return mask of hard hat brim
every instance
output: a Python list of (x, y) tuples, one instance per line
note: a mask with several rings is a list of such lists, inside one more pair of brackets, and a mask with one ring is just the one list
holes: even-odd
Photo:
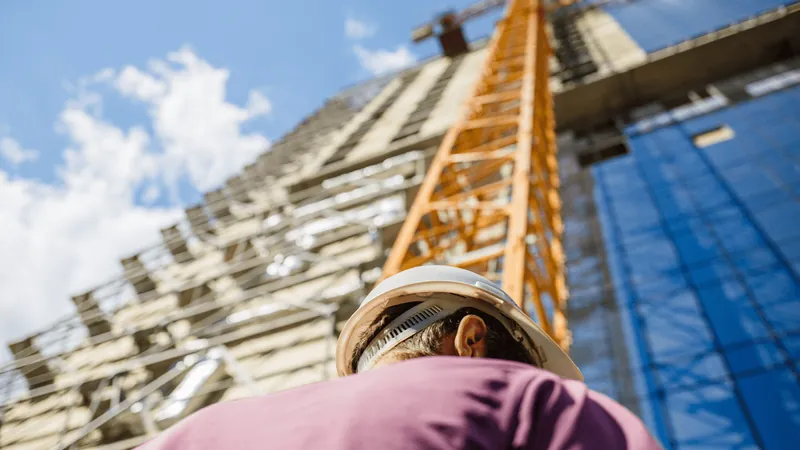
[(564, 378), (583, 381), (583, 377), (580, 371), (565, 352), (521, 309), (489, 291), (470, 284), (454, 281), (423, 281), (383, 291), (363, 304), (349, 319), (342, 330), (337, 343), (336, 358), (337, 371), (340, 376), (351, 375), (353, 359), (358, 356), (353, 354), (358, 341), (366, 329), (389, 307), (408, 302), (409, 294), (422, 298), (439, 293), (449, 293), (483, 301), (493, 306), (508, 318), (518, 324), (538, 350), (543, 360), (542, 368)]

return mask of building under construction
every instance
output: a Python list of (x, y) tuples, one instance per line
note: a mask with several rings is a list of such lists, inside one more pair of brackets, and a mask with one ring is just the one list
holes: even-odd
[[(548, 12), (549, 82), (556, 122), (559, 203), (563, 240), (570, 352), (591, 387), (614, 398), (637, 414), (666, 448), (796, 448), (800, 434), (800, 216), (800, 3), (788, 0), (621, 0), (582, 2)], [(371, 80), (338, 93), (221, 188), (205, 194), (205, 203), (186, 208), (186, 220), (162, 230), (163, 243), (120, 260), (124, 276), (72, 297), (77, 313), (32, 336), (8, 344), (15, 360), (0, 368), (0, 448), (12, 450), (52, 448), (128, 449), (139, 445), (191, 413), (212, 403), (265, 394), (336, 376), (332, 354), (339, 329), (378, 278), (445, 135), (464, 112), (462, 107), (484, 66), (492, 41), (466, 42), (458, 21), (436, 31), (442, 54), (391, 76)], [(455, 254), (448, 263), (465, 265)]]

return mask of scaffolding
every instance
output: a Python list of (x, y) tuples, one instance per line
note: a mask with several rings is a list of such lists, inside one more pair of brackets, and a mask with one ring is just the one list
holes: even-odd
[[(3, 409), (18, 407), (6, 416), (3, 443), (13, 443), (37, 426), (38, 420), (26, 419), (27, 426), (15, 427), (22, 402), (31, 406), (56, 399), (57, 410), (64, 419), (56, 448), (69, 448), (95, 441), (120, 441), (131, 447), (237, 384), (247, 388), (233, 397), (264, 392), (256, 384), (266, 382), (236, 361), (246, 343), (259, 337), (286, 334), (281, 345), (261, 352), (263, 358), (284, 348), (319, 342), (322, 355), (295, 367), (286, 367), (285, 374), (313, 368), (314, 378), (295, 376), (298, 384), (334, 375), (331, 357), (338, 327), (376, 277), (381, 255), (406, 208), (406, 194), (420, 182), (425, 170), (426, 151), (409, 149), (394, 157), (350, 165), (350, 171), (326, 179), (322, 185), (285, 194), (282, 201), (260, 202), (259, 194), (274, 187), (267, 181), (242, 185), (249, 197), (237, 202), (237, 192), (229, 188), (221, 195), (207, 195), (205, 207), (187, 209), (188, 223), (162, 229), (163, 243), (122, 260), (123, 277), (73, 298), (78, 314), (57, 323), (53, 328), (11, 345), (16, 361), (2, 368)], [(267, 379), (281, 373), (282, 363), (274, 365)], [(91, 419), (80, 428), (74, 426), (85, 418)]]
[[(366, 291), (380, 278), (383, 264), (441, 260), (489, 272), (499, 283), (513, 276), (500, 265), (511, 240), (503, 240), (520, 198), (514, 192), (516, 167), (524, 167), (524, 134), (511, 117), (531, 113), (540, 141), (553, 145), (553, 133), (542, 133), (553, 119), (530, 107), (546, 100), (548, 75), (561, 130), (573, 130), (575, 140), (565, 143), (555, 165), (551, 149), (531, 155), (531, 165), (541, 163), (540, 186), (528, 192), (561, 191), (563, 226), (543, 208), (559, 204), (540, 202), (544, 228), (514, 237), (544, 235), (544, 239), (521, 239), (540, 255), (559, 248), (553, 239), (564, 226), (565, 282), (542, 298), (543, 315), (535, 306), (531, 282), (523, 287), (531, 314), (549, 318), (552, 333), (568, 343), (562, 322), (552, 318), (560, 305), (548, 299), (564, 298), (566, 283), (572, 294), (570, 320), (579, 326), (601, 309), (608, 329), (616, 329), (612, 285), (608, 276), (586, 167), (618, 151), (619, 124), (632, 122), (632, 109), (658, 101), (672, 106), (690, 90), (750, 67), (764, 67), (765, 56), (749, 50), (796, 38), (797, 7), (776, 10), (646, 56), (620, 34), (613, 45), (608, 35), (617, 31), (594, 5), (571, 9), (565, 24), (580, 62), (588, 55), (597, 70), (577, 79), (568, 79), (563, 57), (546, 60), (543, 45), (529, 62), (525, 46), (498, 39), (453, 58), (434, 58), (412, 69), (350, 88), (332, 100), (219, 190), (208, 193), (203, 203), (186, 209), (186, 220), (162, 230), (162, 243), (121, 260), (122, 276), (72, 298), (77, 313), (32, 336), (10, 344), (15, 360), (0, 369), (0, 446), (14, 449), (100, 447), (108, 450), (134, 447), (193, 411), (208, 404), (277, 390), (333, 376), (332, 347), (340, 327)], [(415, 231), (398, 234), (409, 211), (431, 230), (408, 256), (387, 258), (390, 247)], [(605, 333), (603, 346), (578, 343), (571, 348), (578, 363), (612, 355), (625, 360), (622, 339)], [(465, 89), (479, 73), (490, 74), (489, 82), (478, 86), (478, 106), (463, 111), (459, 130), (444, 138), (455, 150), (442, 157), (442, 135), (457, 118)], [(529, 11), (524, 23), (512, 20), (503, 23), (516, 43), (529, 42), (529, 32), (544, 33), (543, 19)], [(611, 376), (624, 403), (635, 410), (637, 399), (630, 382), (631, 367), (616, 366)], [(727, 65), (712, 65), (701, 76), (684, 71), (686, 65), (729, 54), (745, 40), (750, 43)], [(442, 230), (453, 225), (463, 237), (470, 221), (481, 223), (482, 233), (473, 233), (464, 245), (448, 247)], [(450, 184), (427, 190), (423, 180), (437, 169)], [(587, 261), (593, 261), (592, 272), (603, 280), (595, 286), (586, 285)], [(616, 46), (631, 49), (622, 59), (609, 58), (607, 52)], [(475, 196), (471, 214), (451, 204)], [(570, 231), (570, 223), (590, 224), (587, 237)], [(521, 80), (537, 80), (536, 89), (523, 95)], [(740, 89), (719, 85), (727, 98), (743, 95)], [(601, 305), (589, 304), (599, 285), (605, 302)], [(671, 71), (677, 81), (654, 77), (653, 71)], [(659, 116), (650, 115), (640, 126), (658, 126)], [(436, 209), (436, 219), (412, 200)], [(568, 44), (557, 38), (552, 45), (556, 50)], [(616, 101), (598, 103), (598, 96)], [(496, 58), (484, 58), (491, 49)]]

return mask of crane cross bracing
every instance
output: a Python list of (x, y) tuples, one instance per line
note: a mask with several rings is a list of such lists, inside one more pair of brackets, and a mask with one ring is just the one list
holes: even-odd
[(540, 0), (518, 0), (509, 2), (504, 16), (496, 27), (480, 77), (459, 118), (448, 131), (436, 154), (383, 268), (383, 278), (408, 268), (429, 263), (450, 264), (480, 273), (500, 283), (505, 291), (536, 318), (541, 326), (566, 350), (569, 345), (565, 308), (567, 293), (564, 271), (564, 255), (561, 240), (563, 230), (555, 140), (553, 102), (549, 86), (550, 49), (545, 22), (545, 8)]

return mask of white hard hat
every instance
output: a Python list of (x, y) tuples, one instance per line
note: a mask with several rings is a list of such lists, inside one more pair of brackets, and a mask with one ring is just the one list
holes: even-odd
[[(434, 322), (443, 318), (464, 307), (474, 307), (500, 320), (519, 341), (542, 362), (542, 368), (565, 378), (583, 381), (583, 375), (566, 353), (499, 287), (487, 279), (471, 271), (454, 267), (434, 265), (425, 265), (406, 270), (387, 278), (371, 291), (345, 325), (337, 342), (336, 357), (337, 370), (340, 376), (352, 374), (353, 361), (358, 357), (358, 368), (367, 368), (379, 357), (398, 344)], [(354, 355), (355, 348), (362, 335), (388, 307), (410, 302), (423, 302), (400, 316), (385, 327), (373, 339), (362, 354)], [(434, 294), (454, 294), (438, 297)], [(510, 325), (509, 320), (518, 326)]]

